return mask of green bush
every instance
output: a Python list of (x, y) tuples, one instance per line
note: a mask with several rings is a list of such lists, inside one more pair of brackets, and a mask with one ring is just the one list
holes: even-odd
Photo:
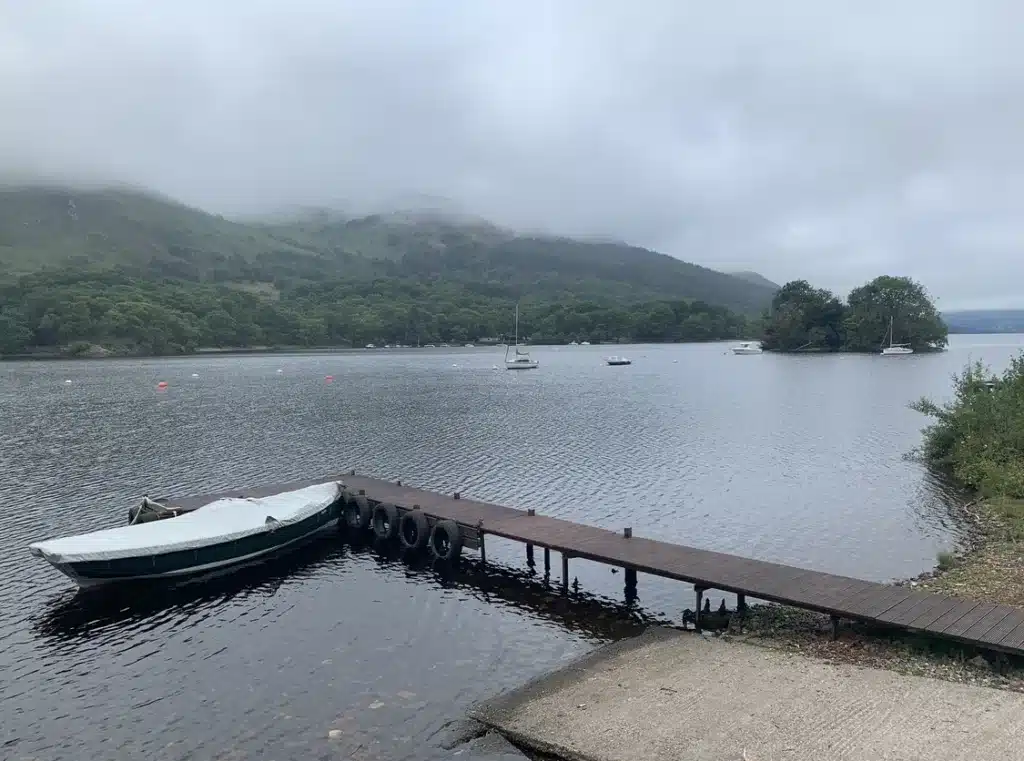
[(954, 398), (942, 406), (924, 398), (913, 404), (912, 408), (934, 419), (934, 423), (925, 429), (921, 454), (928, 464), (952, 474), (957, 480), (987, 496), (1024, 497), (1024, 354), (1014, 359), (1001, 377), (995, 377), (982, 363), (973, 363), (954, 379)]

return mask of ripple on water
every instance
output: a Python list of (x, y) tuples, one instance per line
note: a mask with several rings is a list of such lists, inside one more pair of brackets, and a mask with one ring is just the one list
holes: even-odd
[[(615, 529), (631, 524), (638, 533), (881, 580), (918, 573), (952, 538), (955, 527), (947, 507), (956, 495), (902, 456), (917, 443), (921, 419), (904, 407), (914, 397), (943, 394), (963, 353), (882, 364), (869, 358), (731, 357), (717, 345), (629, 348), (634, 366), (608, 373), (599, 347), (548, 352), (537, 374), (494, 372), (492, 352), (480, 351), (23, 364), (0, 364), (0, 494), (7, 510), (0, 532), (0, 619), (1, 741), (9, 755), (55, 759), (144, 757), (160, 759), (262, 757), (442, 758), (438, 730), (472, 703), (642, 624), (645, 615), (675, 615), (690, 601), (678, 584), (642, 578), (638, 612), (608, 604), (621, 596), (622, 577), (598, 565), (573, 561), (572, 572), (596, 598), (567, 602), (524, 574), (478, 573), (472, 565), (448, 575), (331, 538), (260, 566), (171, 588), (99, 596), (74, 594), (65, 580), (25, 552), (29, 541), (121, 523), (128, 505), (142, 495), (199, 493), (355, 469), (429, 488), (467, 493)], [(522, 568), (521, 547), (497, 541), (487, 545), (490, 559)]]

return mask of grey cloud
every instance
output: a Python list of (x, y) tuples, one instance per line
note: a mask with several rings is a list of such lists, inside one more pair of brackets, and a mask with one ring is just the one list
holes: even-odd
[(841, 292), (880, 272), (910, 274), (925, 283), (944, 307), (1024, 304), (1016, 283), (1024, 279), (1022, 194), (1024, 187), (1024, 56), (1019, 44), (1024, 8), (1011, 0), (869, 2), (647, 1), (315, 0), (176, 0), (0, 0), (0, 171), (133, 182), (225, 214), (313, 203), (370, 208), (413, 193), (435, 196), (509, 226), (624, 239), (714, 267), (755, 269), (779, 281), (801, 276)]

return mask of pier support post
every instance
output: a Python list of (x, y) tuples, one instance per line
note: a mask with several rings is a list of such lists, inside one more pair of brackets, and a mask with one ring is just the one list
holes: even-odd
[(746, 598), (745, 594), (739, 593), (741, 594), (737, 594), (737, 608), (738, 632), (742, 635), (744, 621), (747, 610)]
[(486, 552), (485, 535), (482, 526), (482, 521), (479, 521), (477, 525), (477, 529), (479, 533), (480, 553), (481, 564), (486, 566)]
[(696, 604), (694, 618), (695, 629), (699, 632), (701, 631), (701, 621), (703, 602), (703, 596), (706, 588), (699, 586), (694, 586), (696, 600)]
[(569, 585), (569, 555), (563, 551), (562, 556), (562, 592), (567, 594)]
[(839, 631), (840, 617), (836, 615), (831, 615), (831, 624), (832, 640), (834, 641), (839, 639)]
[(637, 598), (637, 570), (630, 568), (624, 568), (625, 587), (624, 591), (627, 604), (633, 603)]
[(546, 547), (544, 549), (544, 572), (545, 580), (549, 579), (550, 577), (551, 564), (550, 559), (550, 549)]
[(534, 551), (534, 545), (527, 543), (526, 548), (527, 564), (530, 571), (532, 574), (534, 572), (536, 563), (535, 564)]

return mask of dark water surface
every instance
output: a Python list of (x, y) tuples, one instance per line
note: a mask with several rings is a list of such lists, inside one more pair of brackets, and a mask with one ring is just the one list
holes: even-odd
[[(916, 397), (949, 395), (950, 375), (974, 358), (1000, 368), (1022, 348), (1021, 336), (957, 336), (946, 354), (895, 358), (731, 356), (724, 345), (619, 347), (636, 364), (619, 369), (603, 366), (601, 347), (539, 348), (540, 371), (513, 373), (495, 369), (502, 351), (485, 349), (155, 360), (0, 364), (0, 490), (5, 516), (0, 526), (0, 757), (52, 759), (428, 759), (452, 757), (441, 745), (445, 723), (462, 716), (467, 706), (635, 629), (635, 615), (590, 601), (563, 601), (534, 579), (480, 570), (472, 561), (452, 576), (330, 538), (281, 559), (209, 581), (137, 596), (76, 596), (71, 583), (25, 550), (30, 541), (119, 524), (141, 493), (182, 495), (311, 477), (350, 468), (428, 488), (452, 490), (616, 529), (629, 524), (639, 534), (877, 580), (911, 576), (932, 565), (935, 552), (957, 541), (947, 506), (954, 497), (903, 455), (918, 444), (923, 419), (905, 406)], [(674, 617), (692, 601), (684, 585), (640, 577), (642, 614)], [(621, 594), (622, 577), (601, 566), (573, 561), (582, 589), (612, 600)], [(521, 547), (489, 542), (489, 561), (522, 571)]]

